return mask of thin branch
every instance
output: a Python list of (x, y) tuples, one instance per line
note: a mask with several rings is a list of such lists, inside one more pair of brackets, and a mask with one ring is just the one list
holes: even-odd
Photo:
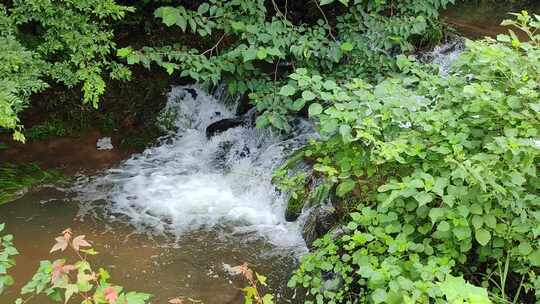
[(222, 41), (226, 35), (226, 33), (224, 33), (214, 46), (211, 48), (202, 53), (201, 55), (204, 55), (210, 52), (211, 55), (212, 53), (219, 45)]
[(331, 27), (329, 22), (326, 16), (326, 15), (322, 9), (318, 2), (318, 0), (313, 0), (313, 2), (314, 2), (321, 13), (325, 21), (329, 28), (329, 33), (333, 40), (336, 41), (336, 39), (332, 32), (332, 27)]

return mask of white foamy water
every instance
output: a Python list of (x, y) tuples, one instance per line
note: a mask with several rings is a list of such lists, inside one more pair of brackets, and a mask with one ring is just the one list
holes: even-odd
[[(252, 237), (261, 237), (278, 246), (304, 246), (299, 224), (286, 222), (284, 218), (285, 203), (283, 198), (271, 184), (272, 171), (284, 161), (285, 157), (308, 140), (314, 134), (307, 122), (299, 122), (291, 137), (284, 139), (267, 130), (259, 130), (249, 127), (236, 127), (207, 140), (204, 129), (210, 124), (221, 119), (234, 116), (234, 109), (227, 107), (211, 96), (195, 88), (175, 87), (169, 94), (166, 109), (168, 124), (176, 125), (177, 132), (161, 140), (159, 144), (133, 156), (119, 166), (98, 177), (79, 181), (76, 187), (80, 200), (84, 201), (82, 211), (105, 207), (106, 215), (121, 220), (127, 220), (137, 228), (156, 233), (173, 233), (178, 236), (191, 230), (204, 228), (221, 229), (229, 233)], [(186, 89), (196, 90), (196, 98)]]
[(441, 45), (435, 47), (433, 50), (422, 55), (427, 61), (431, 63), (439, 66), (439, 73), (444, 76), (448, 75), (450, 71), (451, 66), (454, 62), (461, 54), (465, 48), (465, 42), (461, 39), (455, 39)]

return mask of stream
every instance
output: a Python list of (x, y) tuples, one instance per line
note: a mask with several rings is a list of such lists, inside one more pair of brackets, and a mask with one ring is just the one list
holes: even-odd
[(112, 269), (113, 281), (129, 289), (155, 294), (153, 303), (166, 303), (168, 299), (179, 296), (207, 303), (241, 303), (243, 298), (240, 289), (247, 283), (228, 272), (229, 268), (246, 262), (256, 271), (269, 277), (270, 290), (277, 296), (277, 303), (296, 303), (285, 286), (298, 258), (306, 249), (301, 233), (301, 221), (287, 222), (284, 218), (285, 199), (271, 184), (272, 173), (293, 150), (303, 145), (314, 135), (312, 125), (299, 119), (292, 134), (286, 139), (265, 130), (258, 130), (249, 125), (229, 129), (210, 138), (206, 137), (206, 127), (216, 121), (235, 116), (235, 105), (229, 106), (195, 87), (173, 87), (169, 94), (162, 121), (174, 130), (151, 147), (99, 175), (89, 176), (80, 175), (67, 185), (44, 187), (0, 208), (0, 222), (5, 222), (9, 232), (16, 236), (15, 243), (21, 253), (13, 272), (18, 285), (2, 297), (9, 302), (14, 300), (15, 293), (37, 268), (39, 260), (59, 258), (48, 253), (57, 235), (67, 227), (72, 228), (75, 234), (85, 234), (100, 254), (93, 260), (94, 264)]
[[(8, 232), (15, 235), (15, 244), (21, 253), (16, 259), (17, 265), (11, 272), (17, 283), (0, 297), (0, 303), (13, 303), (21, 287), (29, 280), (38, 267), (40, 260), (53, 260), (63, 256), (49, 253), (55, 238), (68, 226), (77, 235), (84, 234), (100, 254), (90, 259), (93, 265), (110, 269), (112, 282), (123, 286), (127, 289), (154, 294), (151, 303), (166, 303), (170, 298), (181, 297), (188, 303), (222, 304), (243, 302), (242, 288), (247, 285), (243, 279), (230, 273), (230, 267), (247, 262), (252, 269), (268, 277), (269, 289), (276, 297), (276, 303), (302, 303), (286, 285), (301, 255), (307, 250), (302, 234), (303, 216), (295, 222), (287, 222), (284, 217), (285, 198), (271, 183), (272, 173), (293, 151), (315, 136), (312, 124), (299, 118), (288, 138), (284, 138), (266, 130), (258, 130), (247, 124), (229, 129), (210, 138), (206, 136), (206, 126), (220, 120), (236, 116), (236, 106), (221, 90), (209, 95), (195, 86), (171, 88), (162, 117), (162, 125), (170, 132), (152, 146), (115, 166), (98, 174), (80, 175), (58, 185), (46, 185), (30, 191), (18, 200), (0, 207), (0, 223), (5, 222)], [(473, 9), (469, 4), (461, 4), (444, 12), (443, 17), (468, 37), (494, 36), (505, 31), (498, 25), (509, 7), (501, 8), (483, 2)], [(461, 53), (463, 43), (454, 41), (425, 54), (426, 60), (440, 65), (442, 75), (447, 73), (449, 64)], [(54, 303), (44, 298), (38, 298), (35, 303)], [(532, 10), (540, 11), (537, 3)]]

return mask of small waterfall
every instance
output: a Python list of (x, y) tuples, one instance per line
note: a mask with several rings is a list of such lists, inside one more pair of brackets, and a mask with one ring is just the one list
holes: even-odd
[(439, 73), (444, 76), (448, 75), (452, 64), (460, 55), (464, 51), (465, 47), (465, 42), (463, 38), (455, 38), (443, 44), (436, 46), (432, 51), (421, 54), (420, 56), (423, 61), (431, 63), (439, 66)]
[(82, 214), (98, 209), (104, 211), (108, 217), (123, 221), (127, 221), (140, 230), (156, 233), (171, 233), (177, 236), (198, 229), (214, 229), (230, 234), (241, 234), (243, 238), (262, 238), (277, 246), (304, 248), (300, 224), (287, 222), (284, 218), (285, 201), (283, 196), (277, 192), (271, 182), (272, 173), (292, 151), (305, 144), (315, 133), (308, 122), (299, 119), (291, 136), (285, 138), (270, 131), (242, 126), (230, 129), (209, 139), (205, 136), (205, 130), (208, 125), (221, 119), (234, 117), (235, 109), (211, 96), (196, 87), (174, 87), (168, 95), (168, 102), (161, 119), (164, 128), (176, 130), (159, 140), (157, 144), (123, 162), (119, 167), (109, 170), (100, 176), (80, 180), (75, 188), (83, 202)]

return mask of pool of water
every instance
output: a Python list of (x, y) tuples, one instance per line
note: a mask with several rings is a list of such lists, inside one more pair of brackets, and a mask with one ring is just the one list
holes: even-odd
[[(486, 36), (495, 37), (499, 34), (503, 33), (507, 33), (509, 28), (500, 25), (503, 20), (514, 18), (508, 13), (515, 12), (519, 12), (526, 9), (531, 14), (540, 14), (540, 1), (520, 1), (516, 3), (509, 1), (483, 0), (468, 0), (466, 1), (456, 1), (456, 4), (451, 6), (445, 11), (442, 14), (443, 19), (457, 30), (461, 34), (473, 39), (482, 38)], [(524, 36), (517, 30), (517, 34), (524, 38)]]
[[(227, 130), (210, 138), (206, 137), (205, 128), (215, 121), (235, 117), (234, 105), (225, 105), (218, 96), (210, 95), (195, 87), (174, 87), (170, 92), (164, 113), (173, 129), (153, 146), (110, 169), (89, 175), (79, 175), (62, 185), (43, 187), (31, 191), (18, 200), (0, 207), (0, 220), (15, 237), (15, 244), (21, 253), (16, 259), (17, 265), (12, 272), (18, 284), (0, 297), (2, 303), (13, 302), (20, 287), (31, 278), (40, 261), (59, 258), (58, 254), (48, 254), (56, 238), (65, 228), (71, 228), (76, 235), (85, 235), (100, 254), (91, 260), (94, 265), (111, 269), (114, 281), (128, 289), (155, 294), (153, 303), (166, 303), (168, 299), (176, 297), (190, 298), (208, 304), (243, 303), (242, 289), (247, 283), (227, 271), (232, 266), (248, 263), (252, 269), (268, 277), (270, 290), (277, 298), (277, 303), (293, 303), (297, 301), (285, 286), (299, 256), (307, 249), (301, 235), (301, 222), (286, 222), (284, 217), (285, 199), (271, 184), (272, 172), (286, 159), (287, 155), (305, 143), (313, 133), (309, 123), (300, 121), (290, 136), (285, 138), (246, 124)], [(40, 299), (40, 303), (47, 303), (46, 299)]]
[[(57, 235), (66, 228), (71, 228), (76, 235), (84, 234), (100, 254), (90, 258), (91, 263), (96, 267), (103, 267), (110, 270), (113, 278), (111, 282), (121, 285), (128, 289), (151, 293), (154, 297), (151, 303), (167, 303), (168, 299), (179, 296), (189, 298), (209, 304), (244, 303), (240, 289), (247, 284), (239, 277), (233, 276), (227, 271), (228, 267), (238, 265), (246, 262), (256, 271), (269, 277), (269, 288), (278, 298), (278, 303), (297, 303), (291, 291), (285, 286), (289, 276), (297, 261), (295, 252), (278, 249), (262, 240), (253, 239), (247, 240), (243, 235), (232, 235), (214, 230), (200, 229), (185, 233), (180, 236), (166, 235), (159, 236), (135, 233), (133, 227), (105, 219), (100, 219), (93, 216), (81, 217), (77, 215), (79, 210), (77, 203), (71, 199), (69, 193), (52, 188), (43, 188), (29, 193), (17, 201), (0, 207), (0, 222), (5, 222), (8, 232), (15, 235), (15, 244), (21, 254), (16, 257), (17, 265), (11, 272), (17, 283), (0, 297), (2, 303), (11, 303), (17, 298), (17, 292), (25, 282), (29, 280), (37, 269), (40, 260), (52, 260), (63, 257), (60, 253), (50, 254), (49, 252)], [(39, 299), (39, 303), (53, 303), (45, 299)]]

